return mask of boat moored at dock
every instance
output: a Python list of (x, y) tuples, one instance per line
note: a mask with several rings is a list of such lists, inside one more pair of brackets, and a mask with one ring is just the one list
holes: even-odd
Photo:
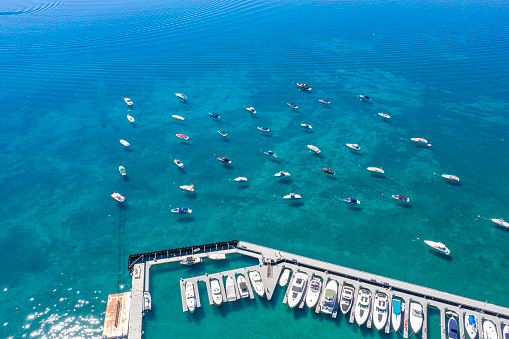
[(235, 292), (235, 288), (233, 278), (230, 276), (228, 276), (226, 280), (225, 286), (227, 301), (229, 302), (237, 300)]
[(143, 312), (144, 314), (150, 311), (151, 310), (152, 302), (151, 296), (149, 292), (147, 291), (146, 290), (143, 294)]
[(312, 308), (313, 307), (317, 304), (320, 294), (322, 285), (322, 281), (321, 279), (317, 277), (313, 277), (309, 284), (308, 289), (306, 293), (306, 304), (308, 308)]
[(302, 300), (304, 294), (308, 279), (308, 274), (301, 272), (297, 272), (292, 282), (288, 291), (288, 307), (293, 308), (299, 304)]
[(423, 308), (421, 304), (416, 302), (410, 302), (410, 308), (409, 321), (412, 329), (415, 333), (419, 333), (422, 327), (423, 323)]
[(249, 277), (251, 281), (253, 287), (255, 291), (258, 296), (263, 297), (264, 295), (264, 286), (260, 275), (258, 271), (250, 271), (249, 273)]
[(485, 319), (482, 324), (483, 326), (483, 334), (484, 334), (483, 338), (486, 339), (497, 339), (497, 333), (496, 328), (492, 321)]
[(355, 319), (358, 325), (361, 326), (365, 323), (368, 318), (370, 313), (371, 301), (371, 293), (368, 289), (361, 288), (358, 293), (358, 297), (357, 298), (358, 302), (355, 308)]
[(216, 260), (222, 260), (226, 259), (226, 254), (222, 253), (209, 253), (208, 256), (209, 259)]
[(337, 305), (338, 285), (336, 280), (331, 279), (327, 282), (324, 293), (320, 302), (321, 312), (325, 314), (332, 314), (332, 313)]
[(219, 282), (217, 279), (212, 279), (210, 282), (210, 287), (211, 289), (213, 302), (218, 306), (220, 306), (222, 303), (223, 299)]
[(475, 339), (477, 335), (478, 329), (477, 321), (475, 317), (475, 315), (469, 314), (465, 314), (464, 318), (465, 328), (466, 331), (470, 339)]
[(237, 282), (239, 293), (241, 298), (245, 298), (249, 297), (249, 291), (245, 277), (241, 274), (240, 273), (237, 277)]
[(291, 270), (287, 268), (286, 267), (283, 271), (279, 280), (279, 285), (282, 287), (286, 286), (288, 282), (290, 276)]
[(448, 339), (457, 339), (458, 337), (458, 324), (455, 318), (451, 316), (449, 319), (448, 324)]
[(404, 310), (404, 306), (405, 304), (401, 300), (394, 298), (392, 301), (392, 309), (391, 320), (393, 329), (397, 332), (398, 331), (401, 324), (401, 321)]
[(340, 304), (340, 309), (343, 314), (347, 314), (350, 310), (352, 308), (354, 293), (354, 288), (349, 286), (344, 285), (342, 289)]
[(375, 301), (374, 308), (373, 321), (375, 326), (379, 331), (383, 329), (387, 323), (389, 306), (388, 303), (388, 298), (386, 294), (379, 292), (375, 294)]
[(187, 282), (186, 285), (186, 303), (188, 310), (192, 313), (194, 313), (196, 306), (196, 299), (195, 295), (194, 286), (191, 282)]
[(180, 261), (180, 264), (188, 266), (190, 266), (198, 264), (202, 262), (202, 259), (199, 257), (187, 256), (184, 260)]

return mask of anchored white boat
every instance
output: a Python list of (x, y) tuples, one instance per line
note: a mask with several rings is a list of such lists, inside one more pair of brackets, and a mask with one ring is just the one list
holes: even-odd
[(410, 199), (407, 197), (400, 195), (392, 195), (392, 199), (393, 198), (400, 201), (408, 203)]
[(149, 292), (145, 291), (143, 294), (143, 313), (145, 313), (151, 310), (151, 296)]
[(308, 148), (317, 153), (320, 153), (321, 152), (320, 149), (319, 149), (315, 146), (311, 145), (307, 145)]
[(308, 287), (308, 289), (306, 293), (306, 304), (308, 308), (313, 308), (317, 303), (319, 298), (322, 285), (322, 283), (321, 279), (317, 277), (313, 277)]
[(388, 302), (388, 298), (386, 294), (379, 292), (375, 294), (375, 299), (373, 319), (374, 324), (376, 328), (380, 331), (386, 326), (388, 318), (388, 313), (389, 307)]
[(346, 146), (355, 151), (361, 151), (361, 147), (357, 144), (353, 144), (347, 143)]
[(358, 302), (355, 308), (355, 319), (358, 325), (361, 326), (365, 323), (368, 318), (370, 313), (371, 299), (371, 293), (369, 290), (361, 288), (358, 293), (358, 297), (357, 298)]
[(432, 145), (430, 144), (429, 144), (427, 140), (423, 138), (411, 138), (411, 141), (415, 143), (425, 145), (429, 147)]
[(212, 294), (212, 298), (215, 304), (219, 306), (220, 305), (221, 305), (223, 300), (220, 287), (219, 281), (216, 279), (212, 279), (210, 282), (210, 286)]
[(125, 176), (126, 175), (126, 171), (124, 167), (123, 166), (119, 166), (119, 171), (122, 176)]
[(290, 177), (290, 173), (283, 171), (281, 171), (275, 174), (274, 175), (274, 176), (279, 177)]
[(194, 190), (194, 185), (182, 185), (184, 186), (180, 186), (180, 188), (186, 191), (193, 192)]
[(352, 306), (352, 304), (354, 293), (354, 288), (349, 286), (344, 285), (342, 290), (341, 297), (340, 305), (340, 309), (343, 314), (345, 314), (349, 312)]
[(379, 116), (385, 119), (390, 119), (390, 116), (388, 114), (382, 113), (378, 113)]
[(256, 114), (256, 109), (255, 111), (254, 107), (250, 107), (246, 108), (247, 111), (253, 114)]
[(177, 115), (172, 115), (172, 118), (183, 121), (184, 120), (186, 119), (181, 116)]
[(507, 228), (509, 228), (509, 222), (506, 222), (504, 219), (500, 218), (498, 219), (490, 219), (491, 221), (500, 226)]
[(122, 139), (121, 138), (120, 142), (123, 146), (127, 147), (131, 146), (130, 145), (126, 140)]
[(244, 276), (242, 275), (238, 275), (236, 281), (237, 279), (237, 283), (239, 291), (240, 297), (243, 298), (249, 297), (249, 291), (248, 289), (246, 280)]
[(312, 89), (311, 87), (306, 84), (302, 83), (297, 83), (297, 86), (300, 87), (298, 88), (302, 90), (306, 90), (308, 91)]
[(184, 166), (184, 165), (179, 159), (175, 159), (174, 162), (179, 168), (183, 168)]
[(333, 311), (337, 304), (338, 286), (338, 285), (337, 281), (333, 280), (329, 280), (326, 285), (324, 293), (320, 304), (321, 308), (321, 312), (325, 314), (332, 314)]
[(182, 207), (177, 208), (171, 209), (172, 214), (173, 213), (180, 214), (188, 214), (192, 213), (192, 210), (188, 208)]
[(115, 191), (112, 195), (111, 194), (112, 198), (121, 203), (123, 203), (125, 201), (125, 197), (124, 197), (118, 193), (115, 193)]
[(234, 181), (241, 182), (246, 182), (247, 180), (247, 178), (245, 177), (238, 177), (234, 179)]
[(362, 94), (360, 96), (359, 94), (360, 100), (362, 100), (368, 102), (372, 100), (372, 98), (366, 95)]
[(229, 302), (237, 300), (236, 297), (234, 283), (233, 278), (230, 276), (228, 276), (226, 280), (225, 286), (227, 301)]
[(218, 132), (221, 136), (226, 137), (227, 135), (228, 134), (224, 131), (219, 130)]
[(202, 262), (202, 258), (198, 257), (188, 256), (187, 258), (181, 261), (180, 260), (180, 264), (188, 266), (194, 265)]
[(195, 295), (194, 286), (191, 282), (187, 282), (186, 285), (186, 302), (188, 309), (190, 313), (194, 313), (196, 306), (196, 299)]
[(222, 157), (219, 157), (218, 160), (224, 163), (229, 164), (231, 163), (231, 159), (230, 161), (226, 156)]
[(464, 322), (466, 331), (470, 339), (474, 339), (477, 335), (478, 329), (477, 322), (475, 316), (475, 315), (470, 314), (466, 314), (464, 318)]
[(421, 304), (416, 302), (410, 302), (410, 313), (409, 317), (410, 319), (409, 321), (413, 331), (416, 333), (419, 333), (422, 327), (423, 321), (423, 309)]
[(374, 167), (368, 167), (367, 170), (373, 173), (378, 174), (384, 174), (384, 170), (382, 168)]
[(404, 308), (405, 304), (401, 301), (398, 299), (393, 299), (392, 306), (392, 313), (391, 318), (392, 324), (394, 331), (398, 331), (401, 324), (401, 320), (403, 316)]
[(132, 123), (136, 122), (135, 121), (135, 120), (131, 115), (127, 115), (127, 119)]
[(308, 279), (308, 275), (303, 272), (297, 272), (288, 292), (288, 307), (293, 308), (299, 304), (302, 300), (305, 290)]
[(451, 181), (458, 182), (460, 181), (459, 177), (458, 177), (454, 175), (446, 174), (442, 174), (441, 176), (445, 179)]
[(207, 257), (213, 260), (222, 260), (226, 259), (226, 254), (222, 253), (209, 253)]
[(291, 193), (289, 194), (284, 196), (283, 199), (290, 200), (294, 200), (301, 199), (301, 196), (297, 194), (293, 193)]
[(485, 319), (482, 324), (483, 324), (483, 329), (484, 339), (497, 339), (497, 332), (495, 326), (492, 321)]
[(436, 251), (446, 255), (450, 255), (450, 251), (443, 243), (426, 240), (424, 240), (424, 243), (429, 246)]
[(301, 123), (301, 126), (308, 129), (312, 129), (312, 126), (311, 125), (307, 123), (303, 123), (302, 125)]
[(128, 106), (132, 106), (133, 104), (132, 100), (129, 98), (124, 98), (124, 100)]
[(181, 99), (185, 101), (186, 99), (187, 101), (187, 98), (184, 94), (180, 93), (175, 93), (176, 96)]
[(260, 275), (258, 271), (250, 271), (249, 273), (249, 277), (251, 281), (253, 287), (256, 293), (257, 294), (261, 297), (263, 297), (264, 293), (264, 286)]
[(279, 280), (279, 285), (282, 287), (286, 286), (286, 285), (288, 282), (290, 275), (291, 270), (287, 268), (285, 268)]

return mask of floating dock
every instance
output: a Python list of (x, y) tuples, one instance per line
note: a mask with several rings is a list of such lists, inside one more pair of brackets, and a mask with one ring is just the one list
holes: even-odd
[[(255, 299), (248, 273), (255, 270), (260, 273), (265, 289), (264, 298), (271, 299), (281, 273), (284, 268), (292, 269), (292, 275), (286, 291), (288, 291), (295, 274), (300, 271), (307, 273), (310, 277), (317, 276), (323, 280), (322, 294), (328, 279), (337, 280), (340, 286), (349, 285), (355, 289), (350, 314), (345, 315), (350, 323), (354, 323), (354, 314), (357, 301), (357, 294), (360, 287), (372, 291), (372, 306), (374, 302), (374, 293), (385, 293), (389, 298), (389, 313), (392, 307), (392, 298), (400, 298), (405, 304), (405, 310), (400, 329), (403, 338), (408, 338), (413, 332), (409, 323), (410, 302), (417, 302), (423, 306), (423, 325), (418, 335), (426, 339), (428, 331), (427, 312), (429, 307), (437, 308), (441, 315), (441, 338), (445, 339), (447, 335), (446, 326), (446, 312), (454, 312), (458, 315), (459, 339), (465, 335), (464, 318), (468, 313), (475, 316), (478, 324), (479, 338), (483, 339), (482, 320), (491, 320), (495, 325), (499, 339), (502, 339), (502, 325), (509, 324), (509, 308), (504, 307), (455, 295), (429, 288), (309, 258), (241, 241), (223, 242), (134, 255), (130, 255), (128, 268), (132, 278), (132, 292), (130, 309), (128, 339), (142, 339), (143, 294), (148, 291), (150, 266), (182, 261), (189, 256), (207, 258), (210, 253), (232, 254), (237, 253), (258, 259), (258, 265), (184, 279), (180, 280), (183, 312), (187, 311), (185, 291), (185, 282), (193, 282), (195, 289), (197, 311), (201, 306), (198, 289), (198, 281), (205, 282), (209, 299), (209, 305), (213, 304), (210, 283), (210, 279), (219, 279), (224, 303), (226, 300), (223, 281), (228, 276), (235, 278), (240, 274), (246, 278), (250, 298)], [(372, 326), (373, 305), (366, 326)], [(388, 333), (390, 329), (390, 315), (387, 324), (381, 331)], [(319, 302), (314, 311), (319, 314), (320, 308)], [(236, 299), (240, 297), (236, 287)], [(286, 293), (283, 302), (287, 301)]]
[(127, 338), (128, 332), (129, 317), (131, 300), (131, 292), (126, 292), (124, 293), (112, 294), (108, 296), (107, 306), (106, 311), (104, 324), (102, 338)]

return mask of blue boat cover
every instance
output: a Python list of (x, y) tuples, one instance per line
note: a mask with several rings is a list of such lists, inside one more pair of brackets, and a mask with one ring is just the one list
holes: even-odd
[(469, 319), (467, 320), (469, 320), (469, 324), (475, 324), (476, 322), (475, 320), (475, 316), (473, 315), (469, 315)]
[(448, 325), (449, 329), (448, 333), (448, 337), (452, 339), (456, 339), (458, 336), (458, 327), (457, 323), (455, 319), (451, 317), (449, 320)]
[(401, 313), (401, 301), (396, 299), (393, 299), (393, 313), (397, 315), (400, 315)]

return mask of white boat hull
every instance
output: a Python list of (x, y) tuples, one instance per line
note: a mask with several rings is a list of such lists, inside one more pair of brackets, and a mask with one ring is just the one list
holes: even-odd
[(338, 299), (338, 290), (339, 284), (334, 280), (329, 280), (326, 285), (325, 288), (320, 305), (321, 307), (321, 312), (325, 314), (332, 314), (337, 305)]
[(283, 272), (280, 278), (279, 283), (280, 286), (283, 287), (287, 285), (290, 275), (290, 269), (286, 268)]
[(232, 279), (229, 275), (226, 281), (225, 286), (227, 301), (229, 302), (237, 300), (235, 292), (235, 290), (233, 278)]
[(194, 287), (192, 283), (188, 282), (186, 284), (186, 302), (188, 309), (190, 313), (194, 313), (196, 306), (196, 300), (195, 296)]
[(388, 303), (388, 299), (386, 295), (377, 293), (375, 295), (375, 304), (373, 318), (373, 322), (375, 326), (379, 331), (383, 329), (387, 324), (389, 307)]
[[(244, 276), (242, 275), (238, 275), (236, 281), (237, 279), (237, 285), (239, 292), (241, 298), (245, 298), (249, 297), (249, 291), (247, 287), (247, 282)], [(245, 284), (246, 287), (244, 289), (242, 288)]]
[(221, 292), (220, 285), (218, 280), (214, 279), (215, 280), (211, 280), (210, 285), (211, 290), (212, 294), (212, 298), (214, 302), (217, 306), (221, 305), (223, 300)]
[(470, 339), (472, 339), (476, 338), (478, 330), (477, 324), (477, 320), (476, 318), (475, 323), (471, 324), (470, 324), (469, 320), (469, 316), (472, 314), (466, 314), (464, 318), (464, 321), (465, 329)]
[(251, 271), (250, 273), (249, 271), (249, 277), (251, 281), (251, 283), (255, 292), (259, 297), (263, 297), (264, 295), (264, 287), (259, 272), (255, 271)]
[[(313, 308), (317, 303), (319, 298), (322, 285), (321, 280), (317, 278), (313, 278), (308, 287), (308, 289), (306, 295), (306, 304), (308, 308)], [(315, 284), (318, 284), (318, 289), (316, 290), (311, 289), (313, 288)]]
[(413, 302), (411, 303), (410, 304), (410, 310), (409, 321), (412, 329), (415, 333), (419, 333), (422, 327), (423, 321), (422, 311), (422, 307), (421, 305), (414, 302)]
[(497, 332), (494, 324), (489, 320), (484, 320), (483, 323), (483, 329), (484, 339), (497, 339)]
[(296, 274), (294, 279), (288, 291), (288, 307), (293, 308), (300, 304), (305, 292), (308, 279), (308, 275), (304, 273), (300, 272)]
[[(371, 307), (371, 296), (370, 292), (367, 293), (362, 290), (360, 290), (357, 299), (357, 303), (355, 307), (355, 319), (358, 325), (361, 326), (365, 323), (369, 316)], [(363, 296), (368, 299), (363, 302), (361, 302), (362, 295)]]

